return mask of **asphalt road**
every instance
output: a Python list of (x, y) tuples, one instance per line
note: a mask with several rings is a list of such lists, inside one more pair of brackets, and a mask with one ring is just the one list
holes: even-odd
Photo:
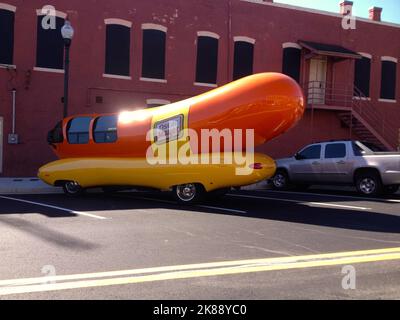
[(167, 194), (146, 193), (88, 194), (80, 198), (69, 198), (63, 195), (20, 195), (0, 196), (0, 299), (400, 299), (400, 194), (384, 199), (366, 199), (350, 192), (334, 192), (315, 190), (307, 193), (285, 193), (269, 191), (249, 191), (233, 192), (220, 200), (189, 207), (178, 206)]

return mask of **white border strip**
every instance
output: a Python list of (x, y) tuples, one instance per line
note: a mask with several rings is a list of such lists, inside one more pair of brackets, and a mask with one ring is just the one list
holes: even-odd
[(394, 57), (388, 56), (382, 56), (381, 59), (381, 61), (386, 61), (393, 62), (397, 64), (398, 63), (398, 59)]
[(214, 88), (218, 86), (217, 84), (208, 83), (204, 83), (194, 82), (194, 85), (197, 86), (208, 87), (212, 87)]
[(162, 105), (166, 105), (171, 104), (171, 101), (162, 99), (147, 99), (146, 102), (147, 105), (155, 105), (153, 104)]
[(15, 13), (17, 8), (16, 6), (11, 5), (3, 3), (0, 3), (0, 9), (1, 9), (13, 12)]
[(299, 44), (291, 42), (285, 42), (287, 43), (283, 43), (282, 46), (283, 49), (289, 48), (293, 48), (300, 49), (301, 51), (302, 47)]
[[(36, 12), (37, 16), (42, 16), (47, 15), (48, 10), (49, 11), (51, 12), (52, 10), (41, 9), (37, 9)], [(67, 18), (67, 14), (63, 12), (56, 10), (55, 12), (55, 16), (60, 18), (65, 19)]]
[(16, 65), (2, 64), (0, 64), (0, 68), (5, 69), (15, 69), (17, 68)]
[(256, 41), (255, 39), (245, 36), (235, 36), (234, 38), (234, 42), (245, 42), (250, 43), (254, 45)]
[(379, 102), (388, 103), (397, 103), (397, 100), (389, 99), (380, 99), (382, 98), (378, 99)]
[(64, 69), (58, 69), (46, 68), (38, 67), (34, 67), (33, 70), (36, 71), (44, 72), (57, 73), (61, 73), (63, 74), (65, 72)]
[(206, 31), (198, 31), (197, 34), (198, 37), (202, 36), (203, 37), (209, 37), (217, 39), (220, 39), (220, 37), (217, 33)]
[(105, 19), (104, 22), (107, 25), (121, 25), (130, 28), (132, 27), (132, 22), (125, 20), (117, 18), (107, 18), (109, 19)]
[(103, 77), (106, 78), (110, 78), (124, 80), (132, 80), (132, 77), (130, 76), (112, 75), (114, 74), (103, 74)]
[(372, 55), (368, 53), (360, 52), (358, 52), (358, 54), (365, 58), (367, 58), (371, 60), (372, 60)]
[(143, 24), (142, 25), (142, 30), (154, 30), (163, 31), (161, 32), (167, 33), (168, 28), (164, 26), (157, 24), (149, 23), (145, 23)]
[(140, 77), (140, 81), (152, 82), (163, 83), (167, 83), (167, 80), (166, 79), (162, 79), (150, 78)]

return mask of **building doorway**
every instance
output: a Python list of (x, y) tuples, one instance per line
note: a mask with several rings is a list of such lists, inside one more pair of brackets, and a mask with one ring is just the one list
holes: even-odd
[(4, 118), (0, 117), (0, 175), (3, 171), (3, 119)]
[(308, 99), (308, 103), (314, 105), (321, 105), (325, 104), (326, 87), (327, 71), (327, 57), (321, 58), (314, 58), (310, 60), (309, 85)]

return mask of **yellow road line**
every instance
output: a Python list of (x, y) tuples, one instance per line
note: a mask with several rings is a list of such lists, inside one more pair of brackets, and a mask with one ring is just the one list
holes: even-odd
[[(98, 287), (171, 280), (250, 273), (294, 269), (340, 265), (393, 260), (400, 260), (400, 248), (390, 248), (386, 249), (370, 250), (313, 255), (274, 258), (243, 260), (210, 263), (183, 265), (118, 271), (47, 277), (7, 280), (0, 281), (0, 296), (5, 295), (63, 290), (72, 289)], [(60, 283), (56, 281), (69, 281)], [(53, 281), (57, 283), (48, 283), (48, 282)], [(98, 279), (107, 277), (107, 279)], [(41, 284), (46, 282), (49, 284)]]

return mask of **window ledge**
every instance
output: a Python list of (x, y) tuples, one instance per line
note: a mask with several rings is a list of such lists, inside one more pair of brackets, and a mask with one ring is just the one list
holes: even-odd
[(16, 69), (16, 65), (6, 64), (0, 64), (0, 68), (9, 69)]
[(153, 82), (162, 83), (167, 83), (167, 80), (166, 79), (162, 79), (152, 78), (141, 77), (140, 80), (141, 81)]
[(217, 84), (210, 83), (206, 83), (194, 82), (194, 85), (197, 86), (210, 87), (214, 87), (214, 88), (218, 86)]
[(63, 74), (65, 72), (64, 69), (60, 69), (46, 68), (38, 67), (34, 67), (33, 70), (36, 71), (44, 72), (57, 73)]
[(389, 99), (378, 99), (379, 102), (390, 103), (397, 103), (397, 100)]
[(103, 77), (108, 78), (118, 79), (123, 80), (132, 80), (132, 77), (130, 76), (115, 75), (111, 74), (103, 74)]
[(371, 101), (371, 98), (369, 97), (362, 97), (354, 96), (353, 99), (356, 100)]

